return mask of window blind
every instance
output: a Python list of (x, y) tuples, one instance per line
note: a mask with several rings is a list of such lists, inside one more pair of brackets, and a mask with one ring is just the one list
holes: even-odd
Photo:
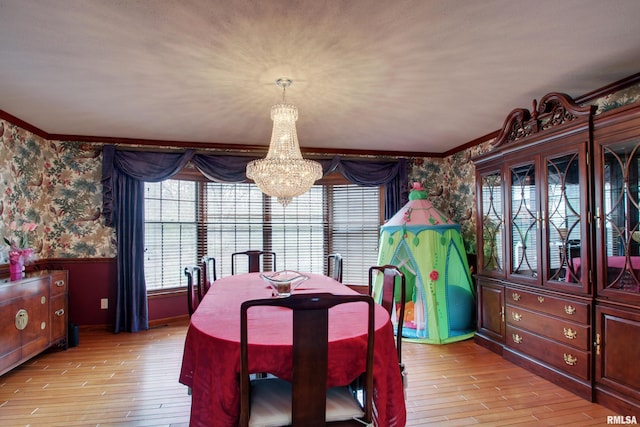
[(159, 183), (145, 183), (145, 258), (144, 266), (147, 289), (152, 290), (182, 286), (186, 286), (186, 279), (183, 274), (184, 267), (188, 265), (195, 265), (197, 261), (196, 186), (195, 182), (189, 181), (167, 180)]
[[(340, 252), (344, 259), (344, 283), (367, 284), (368, 267), (377, 263), (379, 227), (381, 221), (379, 188), (353, 185), (315, 185), (306, 193), (297, 197), (284, 209), (274, 198), (265, 195), (252, 183), (233, 184), (176, 180), (168, 180), (161, 183), (146, 183), (145, 199), (145, 273), (148, 291), (187, 285), (182, 272), (185, 266), (196, 265), (203, 255), (216, 257), (218, 278), (231, 274), (231, 253), (254, 249), (276, 252), (276, 271), (285, 269), (324, 274), (329, 253)], [(247, 262), (237, 260), (236, 273), (246, 272)], [(271, 260), (267, 257), (264, 270), (272, 270)]]
[(330, 217), (329, 223), (330, 245), (330, 252), (339, 252), (343, 257), (343, 283), (366, 285), (368, 282), (368, 268), (377, 264), (379, 240), (379, 230), (381, 214), (379, 197), (380, 191), (378, 187), (362, 187), (354, 185), (332, 185), (332, 207), (329, 211)]

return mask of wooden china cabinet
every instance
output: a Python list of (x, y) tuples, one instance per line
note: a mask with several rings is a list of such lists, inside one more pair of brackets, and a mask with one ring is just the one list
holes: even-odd
[(567, 94), (551, 93), (534, 103), (532, 111), (518, 108), (509, 114), (492, 150), (475, 158), (477, 207), (478, 269), (476, 276), (478, 301), (476, 341), (520, 365), (590, 400), (597, 400), (626, 414), (635, 414), (640, 408), (640, 369), (637, 363), (624, 363), (624, 359), (639, 360), (640, 347), (631, 343), (640, 342), (640, 106), (595, 117), (595, 107), (577, 105)]

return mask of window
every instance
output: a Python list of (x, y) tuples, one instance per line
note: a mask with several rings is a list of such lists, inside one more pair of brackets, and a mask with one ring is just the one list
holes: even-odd
[[(367, 284), (368, 268), (377, 263), (380, 219), (380, 190), (376, 187), (362, 187), (351, 184), (329, 185), (314, 185), (307, 193), (295, 198), (285, 209), (275, 199), (265, 195), (253, 184), (228, 184), (200, 181), (168, 180), (160, 183), (146, 183), (145, 200), (145, 276), (148, 291), (185, 286), (186, 282), (182, 272), (185, 266), (198, 264), (198, 260), (204, 255), (216, 257), (218, 278), (231, 274), (231, 253), (251, 249), (261, 249), (276, 252), (276, 270), (288, 269), (323, 274), (326, 268), (326, 255), (339, 251), (344, 257), (344, 283)], [(243, 263), (238, 263), (237, 272), (247, 271)]]
[(148, 290), (154, 290), (175, 287), (185, 285), (183, 278), (183, 267), (189, 265), (194, 265), (197, 258), (197, 249), (195, 244), (197, 236), (196, 182), (190, 181), (167, 180), (159, 183), (145, 183), (145, 277)]

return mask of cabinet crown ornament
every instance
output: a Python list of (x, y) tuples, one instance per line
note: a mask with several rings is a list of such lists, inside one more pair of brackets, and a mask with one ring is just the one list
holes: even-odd
[(597, 106), (591, 105), (582, 106), (575, 103), (571, 97), (565, 94), (557, 92), (552, 92), (542, 97), (539, 103), (534, 98), (533, 103), (532, 111), (521, 108), (515, 109), (508, 115), (500, 132), (492, 144), (495, 147), (499, 147), (505, 144), (511, 143), (539, 132), (574, 120), (580, 118), (584, 118), (589, 119), (595, 112)]

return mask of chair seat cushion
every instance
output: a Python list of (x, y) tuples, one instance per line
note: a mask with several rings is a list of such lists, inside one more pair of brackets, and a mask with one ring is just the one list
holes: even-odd
[[(292, 424), (291, 395), (292, 386), (289, 382), (276, 378), (270, 378), (251, 381), (251, 405), (249, 427), (264, 427), (287, 426)], [(352, 395), (347, 386), (329, 388), (327, 392), (326, 421), (330, 422), (363, 417), (364, 413), (358, 402)]]

